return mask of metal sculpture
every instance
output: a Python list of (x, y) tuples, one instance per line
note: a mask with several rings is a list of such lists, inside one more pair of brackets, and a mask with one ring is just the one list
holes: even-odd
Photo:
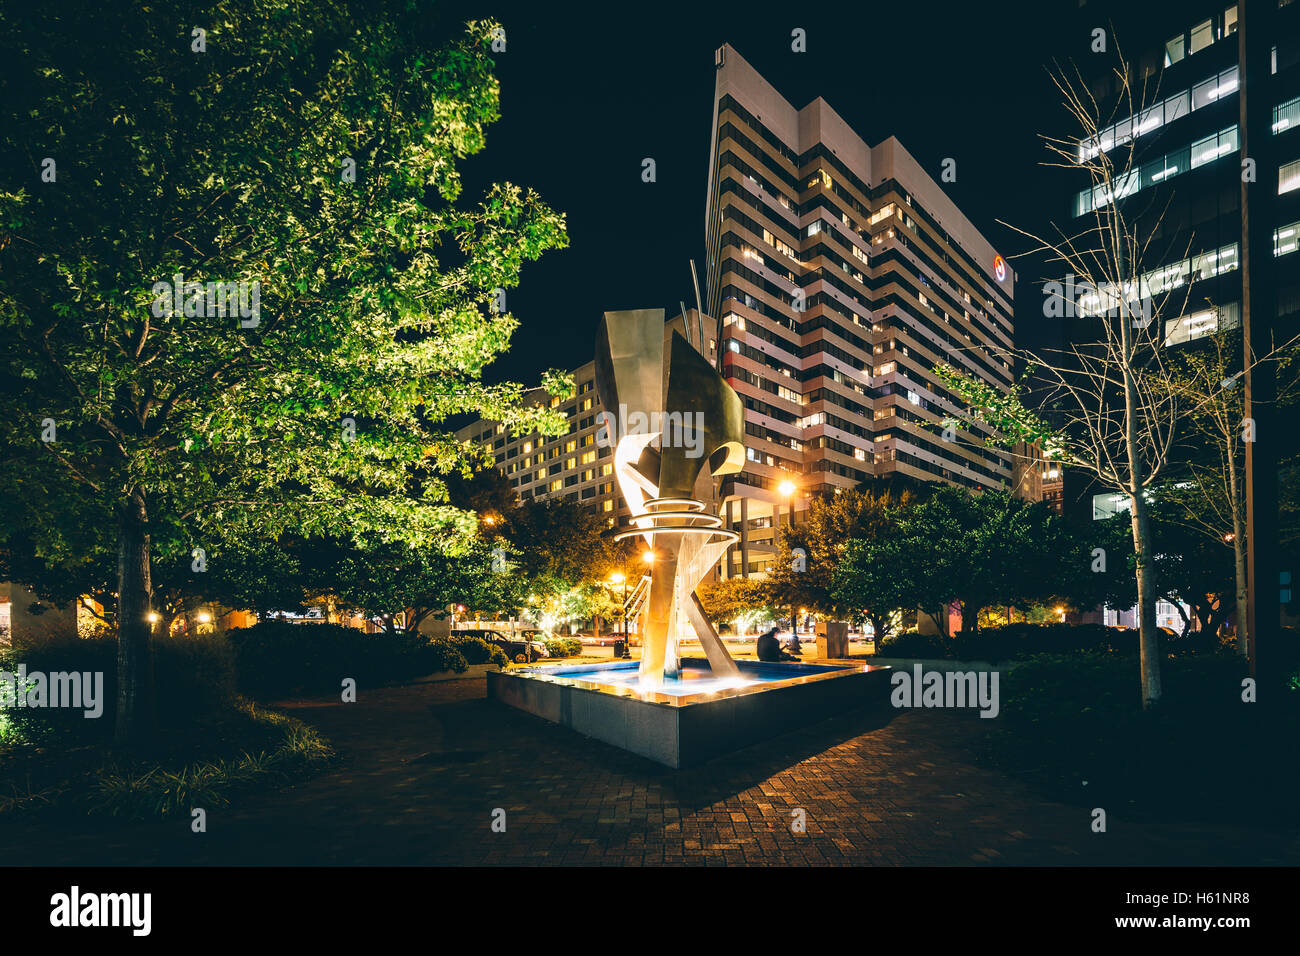
[(614, 535), (619, 540), (641, 536), (656, 554), (644, 616), (640, 680), (649, 687), (680, 676), (680, 641), (691, 631), (698, 637), (715, 676), (738, 676), (738, 669), (704, 614), (694, 589), (738, 537), (717, 515), (714, 477), (741, 472), (744, 459), (744, 413), (740, 398), (708, 361), (678, 332), (672, 331), (665, 363), (664, 310), (605, 312), (596, 337), (595, 382), (602, 407), (600, 440), (614, 448), (614, 475), (631, 515), (629, 526)]

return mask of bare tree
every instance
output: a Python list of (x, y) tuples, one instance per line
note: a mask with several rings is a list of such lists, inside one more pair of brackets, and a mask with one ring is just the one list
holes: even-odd
[[(1234, 552), (1237, 646), (1242, 657), (1248, 654), (1247, 581), (1247, 533), (1244, 470), (1247, 431), (1243, 392), (1238, 386), (1243, 374), (1241, 341), (1236, 333), (1220, 331), (1193, 349), (1184, 350), (1172, 359), (1166, 386), (1188, 411), (1186, 419), (1190, 434), (1216, 453), (1212, 460), (1189, 460), (1181, 480), (1169, 493), (1181, 511), (1183, 522), (1216, 540), (1230, 543)], [(1292, 365), (1294, 340), (1255, 360), (1288, 367)], [(1278, 404), (1294, 402), (1297, 384), (1294, 375), (1279, 376)]]
[(1093, 475), (1101, 485), (1122, 494), (1128, 504), (1136, 561), (1143, 708), (1153, 707), (1161, 698), (1161, 673), (1148, 493), (1170, 464), (1183, 407), (1181, 395), (1169, 388), (1164, 344), (1165, 316), (1179, 316), (1193, 277), (1180, 269), (1150, 269), (1150, 263), (1168, 258), (1169, 250), (1152, 250), (1164, 212), (1149, 208), (1129, 216), (1126, 200), (1140, 189), (1142, 173), (1137, 147), (1152, 115), (1147, 107), (1156, 90), (1135, 91), (1132, 67), (1118, 51), (1113, 74), (1121, 91), (1115, 106), (1105, 114), (1077, 71), (1071, 75), (1061, 68), (1051, 74), (1076, 133), (1068, 138), (1042, 137), (1052, 157), (1043, 165), (1068, 169), (1089, 181), (1087, 224), (1074, 235), (1054, 226), (1056, 235), (1048, 239), (1006, 223), (1036, 245), (1028, 254), (1042, 254), (1065, 270), (1065, 281), (1045, 283), (1044, 316), (1076, 319), (1069, 342), (1058, 348), (1004, 350), (1008, 357), (1021, 360), (1040, 383), (1042, 414), (1026, 407), (1019, 387), (1007, 394), (948, 366), (935, 370), (971, 408), (965, 414), (995, 427), (1003, 444), (1020, 440), (1040, 443), (1047, 458)]

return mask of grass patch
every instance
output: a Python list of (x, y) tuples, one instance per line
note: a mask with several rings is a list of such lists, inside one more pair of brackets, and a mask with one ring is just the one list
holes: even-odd
[(207, 809), (227, 805), (235, 793), (287, 784), (328, 764), (333, 751), (314, 729), (291, 717), (263, 709), (248, 701), (237, 701), (233, 706), (200, 724), (161, 733), (158, 746), (149, 760), (121, 761), (96, 746), (61, 748), (26, 744), (13, 740), (1, 751), (0, 813), (42, 812), (69, 813), (139, 819), (189, 813), (195, 806)]

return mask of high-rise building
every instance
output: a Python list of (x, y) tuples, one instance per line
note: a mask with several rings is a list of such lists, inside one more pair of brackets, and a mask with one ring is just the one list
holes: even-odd
[[(1293, 337), (1300, 322), (1300, 116), (1300, 3), (1295, 0), (1151, 0), (1138, 4), (1116, 0), (1080, 0), (1074, 27), (1065, 31), (1075, 48), (1063, 51), (1079, 69), (1086, 101), (1105, 119), (1096, 135), (1076, 135), (1071, 147), (1080, 164), (1107, 156), (1117, 171), (1113, 185), (1089, 183), (1087, 174), (1074, 174), (1059, 209), (1063, 232), (1077, 237), (1120, 209), (1141, 260), (1126, 262), (1124, 299), (1160, 313), (1155, 332), (1157, 348), (1198, 349), (1199, 338), (1248, 324), (1245, 351), (1261, 358)], [(1300, 451), (1294, 431), (1276, 415), (1271, 362), (1248, 362), (1241, 356), (1245, 416), (1261, 439), (1245, 441), (1246, 557), (1252, 594), (1246, 605), (1268, 625), (1252, 623), (1248, 630), (1267, 647), (1272, 640), (1260, 630), (1277, 626), (1272, 612), (1282, 579), (1276, 536), (1278, 462)], [(1071, 469), (1063, 487), (1067, 516), (1078, 507), (1075, 520), (1104, 519), (1131, 507), (1128, 498)], [(1218, 452), (1192, 444), (1180, 448), (1164, 474), (1175, 477), (1186, 461)], [(1161, 603), (1157, 610), (1161, 624), (1174, 608)], [(1128, 68), (1126, 82), (1116, 54), (1122, 50)], [(1080, 331), (1075, 342), (1086, 344), (1095, 333)], [(1082, 307), (1074, 313), (1085, 320), (1097, 314)]]
[(716, 74), (706, 213), (708, 313), (720, 319), (723, 372), (745, 402), (748, 465), (724, 487), (729, 522), (742, 536), (727, 573), (762, 572), (773, 560), (775, 528), (811, 495), (833, 493), (873, 478), (943, 481), (976, 489), (1013, 484), (1012, 456), (983, 445), (984, 434), (946, 427), (963, 406), (931, 373), (935, 365), (949, 363), (1002, 390), (1011, 385), (1014, 277), (1009, 265), (893, 136), (870, 147), (821, 97), (797, 110), (729, 45), (716, 51)]
[[(1060, 206), (1065, 232), (1076, 236), (1095, 226), (1096, 215), (1118, 202), (1143, 245), (1143, 259), (1137, 267), (1141, 298), (1162, 303), (1160, 339), (1164, 346), (1184, 348), (1215, 332), (1240, 326), (1244, 290), (1242, 190), (1243, 183), (1238, 4), (1215, 0), (1158, 0), (1138, 5), (1115, 0), (1089, 0), (1080, 6), (1074, 37), (1082, 44), (1091, 33), (1090, 25), (1103, 25), (1130, 65), (1133, 105), (1116, 72), (1116, 56), (1067, 49), (1101, 116), (1114, 117), (1096, 137), (1075, 137), (1080, 162), (1106, 152), (1124, 164), (1128, 148), (1134, 149), (1133, 171), (1117, 183), (1113, 196), (1072, 176)], [(1257, 82), (1266, 101), (1260, 129), (1247, 129), (1246, 142), (1268, 139), (1269, 149), (1248, 148), (1255, 166), (1248, 173), (1273, 184), (1271, 197), (1256, 192), (1253, 208), (1272, 235), (1275, 294), (1260, 322), (1268, 326), (1294, 325), (1300, 308), (1300, 131), (1300, 1), (1262, 0), (1260, 14), (1268, 16), (1269, 74)], [(1071, 472), (1065, 498), (1096, 520), (1128, 507), (1124, 496), (1096, 486), (1081, 473)]]
[[(1238, 5), (1220, 0), (1159, 0), (1138, 4), (1116, 0), (1090, 0), (1080, 5), (1075, 39), (1090, 37), (1089, 24), (1108, 30), (1131, 65), (1130, 93), (1119, 81), (1116, 56), (1070, 50), (1101, 116), (1111, 119), (1096, 138), (1076, 137), (1080, 161), (1108, 152), (1122, 165), (1131, 144), (1135, 151), (1134, 169), (1116, 182), (1112, 195), (1102, 186), (1070, 180), (1067, 216), (1052, 216), (1075, 236), (1094, 224), (1096, 211), (1116, 201), (1145, 243), (1140, 268), (1141, 295), (1166, 303), (1162, 332), (1165, 345), (1179, 345), (1240, 324), (1241, 304), (1242, 175), (1238, 48)], [(1280, 316), (1300, 311), (1300, 270), (1288, 266), (1285, 258), (1300, 249), (1300, 133), (1300, 15), (1300, 2), (1264, 0), (1269, 5), (1272, 73), (1268, 78), (1272, 130), (1259, 130), (1260, 139), (1271, 134), (1275, 168), (1250, 171), (1275, 181), (1277, 198), (1270, 211), (1275, 256), (1279, 259), (1276, 310)]]

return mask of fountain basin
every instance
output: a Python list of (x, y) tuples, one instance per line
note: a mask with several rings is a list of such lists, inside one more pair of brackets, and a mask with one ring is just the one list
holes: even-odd
[(681, 677), (650, 688), (640, 684), (637, 661), (539, 667), (487, 673), (488, 697), (673, 768), (688, 767), (872, 701), (888, 698), (890, 668), (866, 665), (738, 662), (739, 678), (715, 678), (706, 659), (683, 658)]

